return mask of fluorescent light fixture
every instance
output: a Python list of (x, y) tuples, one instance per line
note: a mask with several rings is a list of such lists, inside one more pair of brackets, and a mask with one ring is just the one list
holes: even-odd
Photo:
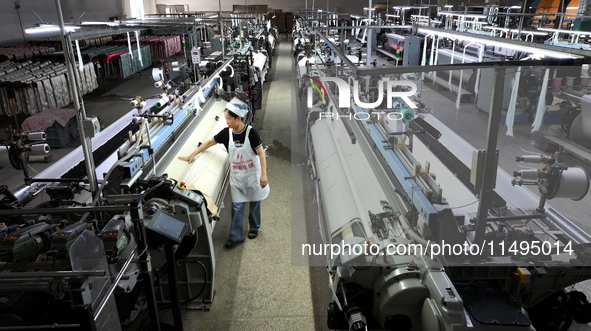
[(478, 14), (463, 14), (451, 12), (441, 12), (438, 14), (450, 16), (455, 16), (469, 18), (484, 18), (488, 17), (486, 15)]
[(451, 8), (454, 6), (452, 5), (444, 5), (445, 8)]
[(522, 7), (520, 6), (511, 6), (510, 9), (519, 9)]
[[(46, 25), (37, 27), (31, 28), (29, 28), (25, 29), (25, 33), (31, 34), (38, 33), (58, 32), (61, 30), (59, 26), (55, 25)], [(77, 30), (81, 28), (77, 26), (68, 26), (64, 28), (66, 32), (72, 32)]]
[(401, 35), (393, 33), (386, 33), (386, 36), (389, 37), (394, 38), (398, 40), (405, 40), (405, 37)]
[(388, 14), (386, 14), (386, 17), (393, 17), (397, 18), (401, 16), (400, 15)]
[(118, 26), (121, 24), (118, 22), (98, 22), (88, 21), (84, 21), (79, 23), (81, 25), (101, 25), (114, 26)]
[(201, 21), (204, 19), (200, 18), (196, 18), (195, 21)]
[(566, 8), (567, 10), (578, 9), (578, 7), (571, 6)]
[(524, 34), (538, 35), (545, 36), (549, 34), (545, 32), (536, 31), (522, 30), (521, 33)]
[(581, 31), (569, 30), (565, 30), (549, 28), (538, 28), (539, 31), (544, 31), (560, 33), (571, 34), (575, 34), (582, 35), (589, 34), (589, 31)]
[(405, 6), (403, 7), (399, 6), (395, 6), (391, 8), (398, 9), (406, 10), (411, 9), (425, 9), (429, 7), (425, 6)]
[(476, 37), (462, 35), (445, 32), (437, 29), (419, 28), (419, 32), (430, 34), (429, 33), (443, 37), (483, 44), (487, 46), (506, 48), (529, 53), (541, 56), (546, 56), (556, 58), (578, 58), (578, 56), (563, 52), (541, 49), (533, 47), (511, 43), (493, 40), (488, 40)]
[[(498, 27), (488, 26), (483, 26), (484, 29), (489, 29), (494, 31), (498, 31), (509, 32), (518, 33), (518, 30), (514, 29), (513, 30), (511, 29)], [(521, 34), (541, 35), (548, 35), (548, 33), (546, 32), (535, 31), (525, 30), (521, 30)]]

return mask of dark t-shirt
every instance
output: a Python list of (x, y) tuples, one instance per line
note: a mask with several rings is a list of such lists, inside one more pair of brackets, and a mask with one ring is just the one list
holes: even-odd
[[(229, 139), (229, 128), (227, 127), (223, 129), (218, 133), (214, 136), (214, 140), (218, 143), (224, 144), (225, 148), (229, 151), (228, 147)], [(251, 127), (249, 135), (249, 139), (252, 149), (256, 153), (256, 149), (261, 146), (262, 146), (262, 142), (256, 130)], [(243, 130), (240, 133), (232, 132), (235, 146), (240, 147), (244, 144), (247, 128), (249, 126), (245, 126)]]

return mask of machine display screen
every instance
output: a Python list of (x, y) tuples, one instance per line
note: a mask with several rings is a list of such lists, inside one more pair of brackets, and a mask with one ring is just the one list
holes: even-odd
[(159, 210), (154, 214), (152, 222), (148, 225), (148, 229), (169, 239), (177, 243), (181, 242), (188, 228), (188, 224), (172, 215), (161, 210)]

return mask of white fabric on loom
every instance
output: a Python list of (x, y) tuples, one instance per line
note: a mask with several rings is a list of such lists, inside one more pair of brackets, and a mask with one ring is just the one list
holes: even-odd
[(513, 80), (511, 96), (505, 121), (507, 128), (506, 135), (513, 136), (513, 129), (515, 113), (516, 102), (517, 100), (518, 90), (520, 78), (521, 67), (518, 67), (517, 71), (516, 71), (514, 80)]
[(539, 98), (534, 121), (532, 125), (532, 133), (539, 130), (542, 124), (545, 111), (546, 103), (546, 96), (549, 74), (549, 69), (546, 69), (542, 86)]

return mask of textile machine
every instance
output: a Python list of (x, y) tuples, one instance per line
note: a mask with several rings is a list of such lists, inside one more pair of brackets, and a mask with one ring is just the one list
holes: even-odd
[[(72, 328), (76, 330), (122, 330), (142, 322), (137, 317), (143, 305), (147, 304), (151, 326), (159, 325), (158, 306), (172, 305), (175, 325), (181, 324), (180, 305), (209, 310), (215, 292), (216, 262), (212, 242), (212, 233), (219, 218), (217, 212), (225, 194), (229, 166), (224, 147), (214, 147), (203, 153), (191, 164), (177, 159), (177, 155), (189, 155), (200, 142), (211, 137), (225, 126), (223, 112), (228, 101), (251, 104), (248, 95), (241, 91), (226, 91), (221, 76), (233, 71), (235, 58), (230, 54), (200, 81), (195, 82), (183, 75), (185, 64), (167, 63), (152, 72), (157, 93), (147, 97), (138, 96), (130, 100), (130, 111), (101, 132), (93, 125), (83, 127), (88, 137), (92, 137), (90, 146), (95, 168), (87, 169), (81, 146), (36, 176), (28, 175), (25, 155), (16, 155), (12, 160), (23, 169), (25, 185), (15, 189), (0, 185), (0, 325), (14, 329), (55, 328)], [(13, 134), (10, 138), (20, 146), (43, 147), (43, 133), (23, 137)], [(88, 170), (96, 174), (98, 189), (94, 192), (89, 182)]]
[[(583, 168), (568, 166), (564, 163), (562, 150), (550, 155), (517, 155), (515, 161), (531, 164), (510, 174), (499, 167), (499, 152), (476, 149), (437, 119), (415, 95), (418, 90), (410, 68), (388, 75), (376, 69), (376, 77), (353, 76), (356, 68), (341, 67), (337, 77), (333, 68), (317, 60), (298, 66), (301, 87), (300, 100), (306, 115), (306, 133), (308, 164), (315, 190), (322, 241), (303, 247), (303, 253), (325, 256), (332, 301), (328, 303), (328, 328), (334, 330), (567, 330), (573, 321), (588, 324), (591, 320), (591, 307), (584, 293), (567, 288), (591, 277), (589, 265), (591, 237), (560, 212), (545, 202), (552, 199), (583, 200), (589, 189), (589, 177)], [(488, 132), (499, 132), (500, 110), (495, 124), (489, 124)], [(363, 85), (362, 91), (379, 91), (378, 95), (356, 91)], [(492, 104), (501, 109), (502, 97)], [(537, 187), (538, 195), (524, 186)], [(505, 69), (495, 83), (502, 83)], [(410, 99), (396, 96), (409, 93)]]

